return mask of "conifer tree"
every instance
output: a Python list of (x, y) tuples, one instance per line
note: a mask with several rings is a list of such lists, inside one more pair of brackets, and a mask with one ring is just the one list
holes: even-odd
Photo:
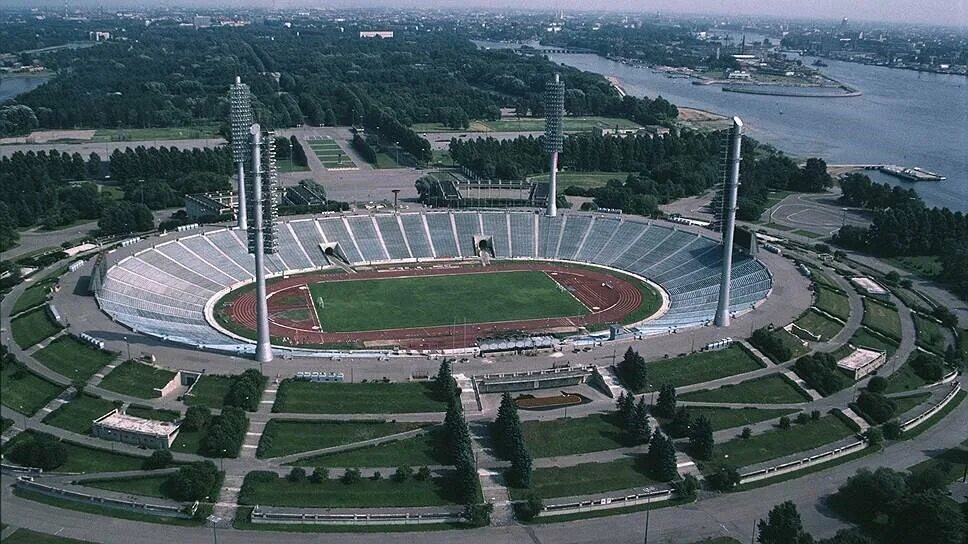
[(655, 407), (653, 409), (653, 413), (658, 417), (669, 419), (674, 417), (676, 410), (676, 393), (674, 388), (670, 383), (662, 384)]
[(711, 458), (713, 454), (714, 442), (712, 426), (708, 418), (704, 415), (699, 415), (692, 424), (690, 432), (690, 451), (696, 457), (703, 460), (707, 460)]

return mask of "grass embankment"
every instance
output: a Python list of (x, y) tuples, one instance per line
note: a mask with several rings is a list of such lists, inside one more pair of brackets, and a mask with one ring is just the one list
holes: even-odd
[(788, 379), (780, 375), (772, 375), (747, 381), (734, 385), (727, 385), (717, 389), (698, 391), (680, 395), (677, 399), (685, 401), (721, 403), (762, 404), (786, 404), (799, 403), (811, 400), (808, 395)]
[(369, 383), (318, 383), (288, 379), (280, 384), (273, 409), (276, 413), (308, 413), (341, 414), (351, 413), (376, 414), (438, 412), (446, 411), (446, 403), (437, 399), (429, 382), (392, 383), (373, 382)]

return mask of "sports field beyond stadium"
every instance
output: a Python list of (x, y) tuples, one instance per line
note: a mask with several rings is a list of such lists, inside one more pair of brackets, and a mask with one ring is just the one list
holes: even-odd
[(320, 282), (309, 287), (323, 331), (335, 332), (362, 331), (451, 325), (455, 323), (481, 323), (562, 317), (577, 317), (591, 312), (563, 287), (543, 271), (507, 271), (494, 273), (472, 273), (441, 276), (425, 276)]
[[(486, 267), (461, 265), (363, 270), (355, 274), (313, 273), (274, 279), (268, 286), (270, 330), (274, 344), (306, 347), (347, 348), (398, 347), (402, 349), (436, 349), (472, 345), (478, 339), (511, 333), (577, 333), (584, 327), (600, 330), (610, 324), (644, 319), (655, 314), (662, 305), (662, 297), (653, 287), (620, 273), (557, 263), (496, 263)], [(252, 339), (255, 322), (255, 297), (250, 285), (227, 295), (216, 307), (215, 319), (224, 330)]]

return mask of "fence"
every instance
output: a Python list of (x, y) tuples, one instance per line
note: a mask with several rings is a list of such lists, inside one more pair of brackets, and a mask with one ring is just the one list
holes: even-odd
[(942, 409), (957, 395), (960, 390), (960, 385), (956, 383), (944, 398), (939, 401), (938, 403), (921, 414), (902, 423), (901, 427), (903, 431), (907, 431), (919, 425)]
[(37, 482), (23, 481), (16, 481), (16, 487), (63, 499), (140, 512), (145, 512), (152, 515), (167, 517), (192, 518), (198, 507), (198, 501), (187, 507), (154, 504), (95, 496), (82, 493), (54, 487)]
[(830, 450), (816, 455), (747, 473), (741, 475), (739, 484), (744, 484), (773, 477), (778, 475), (796, 471), (859, 451), (867, 447), (867, 443), (864, 439), (851, 444)]
[(669, 500), (674, 493), (670, 488), (617, 497), (604, 497), (596, 499), (567, 503), (546, 505), (540, 513), (538, 517), (545, 517), (570, 514), (592, 510), (603, 510), (615, 508), (620, 508)]
[(342, 514), (264, 511), (258, 505), (253, 508), (250, 519), (251, 523), (272, 524), (307, 524), (350, 525), (396, 525), (419, 524), (450, 523), (460, 522), (464, 520), (459, 512), (401, 513), (352, 513)]

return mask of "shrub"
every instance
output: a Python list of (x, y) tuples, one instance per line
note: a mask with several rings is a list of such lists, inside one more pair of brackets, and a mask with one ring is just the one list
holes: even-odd
[(938, 382), (945, 374), (945, 368), (941, 360), (933, 356), (922, 353), (918, 353), (910, 362), (912, 368), (917, 375), (927, 382)]
[(861, 392), (857, 399), (857, 405), (861, 411), (865, 414), (876, 424), (883, 423), (893, 416), (896, 409), (896, 404), (890, 399), (882, 395), (865, 390)]
[(480, 504), (476, 503), (464, 505), (466, 506), (461, 516), (465, 519), (466, 523), (473, 527), (482, 527), (490, 524), (490, 515), (493, 510), (493, 505), (489, 503)]
[(880, 446), (883, 442), (884, 434), (880, 428), (874, 427), (870, 427), (866, 432), (864, 436), (867, 441), (869, 446), (874, 447)]
[(204, 406), (190, 406), (187, 410), (184, 418), (182, 422), (181, 429), (189, 432), (201, 430), (208, 426), (212, 419), (212, 415), (210, 409)]
[(873, 376), (869, 381), (866, 388), (873, 393), (883, 393), (886, 389), (888, 385), (888, 380), (881, 376)]
[(882, 426), (883, 436), (888, 439), (895, 440), (899, 439), (903, 435), (903, 430), (899, 421), (895, 420), (891, 420), (886, 423)]
[(722, 491), (726, 491), (736, 486), (740, 480), (740, 476), (737, 470), (733, 467), (726, 465), (720, 465), (714, 469), (712, 473), (707, 476), (706, 480), (713, 489)]
[(742, 430), (740, 437), (744, 439), (749, 439), (751, 436), (751, 429), (748, 427), (744, 427)]
[(821, 412), (818, 410), (812, 410), (810, 416), (810, 418), (814, 421), (818, 421), (821, 417)]
[(772, 334), (767, 328), (756, 329), (749, 339), (750, 344), (758, 349), (775, 361), (780, 362), (789, 360), (793, 355), (791, 349), (787, 346), (777, 337)]
[(699, 482), (697, 478), (691, 474), (687, 474), (683, 479), (676, 481), (672, 483), (672, 488), (676, 495), (681, 498), (695, 498), (699, 487)]
[(171, 464), (173, 461), (173, 454), (168, 450), (155, 450), (149, 457), (144, 460), (142, 467), (145, 470), (152, 470), (164, 468)]
[(521, 521), (530, 521), (539, 515), (543, 508), (543, 503), (540, 497), (532, 493), (529, 493), (524, 501), (514, 503), (514, 514), (517, 519)]
[(414, 480), (423, 481), (427, 480), (431, 478), (431, 473), (430, 469), (426, 466), (422, 466), (418, 470), (414, 476)]
[(412, 468), (406, 465), (403, 465), (398, 467), (392, 476), (392, 480), (398, 482), (403, 482), (413, 477), (414, 472)]
[(373, 475), (369, 478), (374, 481), (378, 481), (382, 479), (382, 473), (379, 471), (375, 471)]
[(202, 500), (213, 495), (219, 479), (217, 467), (210, 461), (201, 461), (182, 466), (178, 471), (170, 476), (167, 482), (167, 488), (171, 497), (176, 500), (187, 501)]
[(795, 419), (795, 422), (802, 425), (808, 423), (810, 420), (810, 416), (803, 412), (799, 412)]
[(824, 396), (830, 395), (845, 388), (850, 384), (849, 379), (838, 370), (835, 357), (828, 353), (816, 353), (799, 358), (794, 365), (795, 371), (805, 382)]
[(355, 484), (362, 481), (362, 476), (360, 470), (355, 468), (345, 469), (345, 473), (341, 476), (340, 481), (344, 484), (348, 485)]
[(231, 384), (224, 400), (224, 405), (238, 408), (248, 411), (257, 411), (262, 392), (265, 387), (267, 380), (257, 369), (248, 369), (234, 378)]
[(293, 483), (297, 483), (305, 481), (306, 477), (306, 472), (303, 468), (299, 467), (293, 467), (287, 476), (287, 480)]
[(786, 430), (790, 428), (791, 426), (791, 422), (790, 418), (786, 416), (783, 416), (779, 418), (778, 425), (780, 429)]
[(17, 443), (10, 451), (9, 458), (18, 464), (26, 466), (40, 468), (46, 471), (58, 468), (67, 461), (68, 455), (66, 447), (53, 437), (46, 435), (32, 434), (28, 440)]
[(321, 467), (315, 467), (313, 473), (309, 477), (309, 481), (313, 483), (321, 483), (329, 478), (329, 473), (328, 469)]

